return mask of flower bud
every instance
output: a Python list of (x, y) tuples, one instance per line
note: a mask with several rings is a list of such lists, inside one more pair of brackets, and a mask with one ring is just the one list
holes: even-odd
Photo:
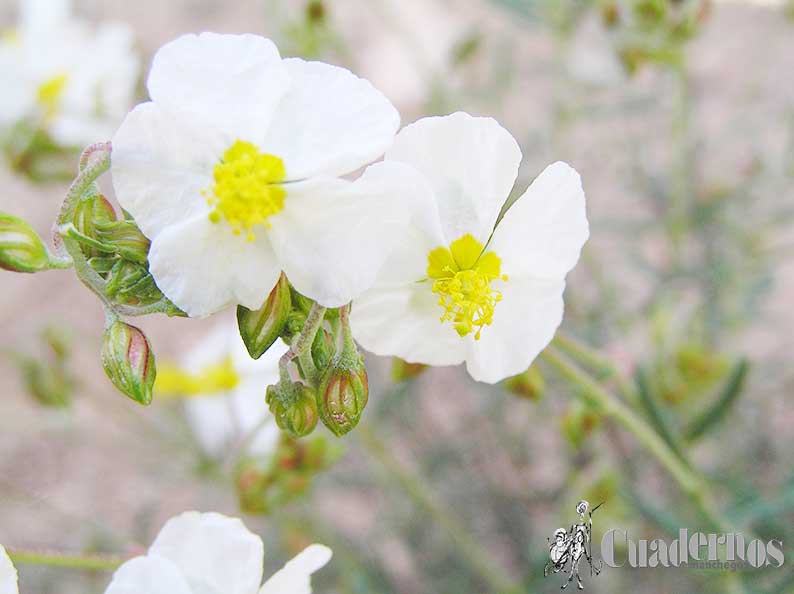
[(147, 264), (150, 242), (148, 238), (144, 236), (134, 221), (129, 220), (115, 221), (109, 221), (95, 220), (94, 223), (96, 235), (96, 239), (109, 246), (123, 259), (143, 265)]
[[(146, 266), (132, 261), (121, 259), (116, 259), (107, 276), (106, 295), (115, 302), (125, 305), (148, 305), (162, 300), (163, 296)], [(97, 260), (92, 259), (92, 263)]]
[(561, 428), (564, 435), (571, 445), (575, 448), (579, 448), (587, 437), (589, 437), (600, 424), (601, 418), (597, 412), (590, 407), (575, 403), (564, 413), (561, 422)]
[(539, 400), (542, 396), (545, 390), (545, 381), (540, 371), (535, 364), (522, 373), (508, 378), (504, 381), (504, 387), (509, 391), (519, 397), (535, 401)]
[(354, 357), (345, 353), (335, 356), (322, 375), (317, 396), (320, 415), (323, 422), (335, 436), (340, 437), (354, 428), (358, 423), (368, 400), (368, 379), (366, 370), (357, 352)]
[(316, 426), (318, 420), (317, 405), (314, 393), (310, 387), (299, 382), (279, 383), (275, 385), (268, 386), (266, 393), (266, 401), (280, 428), (296, 437), (302, 437), (312, 432)]
[(327, 367), (334, 355), (336, 350), (332, 334), (323, 328), (319, 328), (311, 348), (312, 359), (317, 369), (321, 371)]
[(106, 374), (118, 390), (137, 402), (144, 405), (150, 404), (152, 397), (152, 390), (156, 374), (154, 357), (147, 339), (140, 329), (120, 321), (115, 321), (105, 332), (101, 356), (102, 364)]
[(391, 372), (393, 381), (399, 383), (417, 377), (427, 369), (427, 365), (419, 363), (410, 363), (402, 359), (396, 357), (393, 359)]
[(280, 335), (287, 321), (291, 308), (290, 286), (286, 277), (283, 272), (262, 307), (254, 311), (241, 306), (237, 307), (237, 317), (239, 332), (250, 355), (253, 359), (257, 359), (270, 348)]
[(46, 247), (41, 239), (25, 221), (15, 216), (0, 212), (0, 268), (15, 272), (33, 273), (49, 268), (49, 259)]

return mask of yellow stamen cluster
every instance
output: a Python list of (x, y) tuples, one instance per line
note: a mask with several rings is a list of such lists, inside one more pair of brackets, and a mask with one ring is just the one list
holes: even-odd
[(465, 336), (476, 330), (474, 338), (479, 341), (483, 327), (492, 323), (495, 306), (502, 298), (501, 292), (491, 287), (491, 283), (498, 279), (507, 281), (508, 277), (500, 272), (501, 260), (494, 252), (483, 253), (484, 246), (469, 233), (450, 243), (449, 248), (441, 247), (432, 250), (429, 255), (427, 273), (432, 282), (432, 291), (439, 295), (438, 303), (444, 310), (441, 322), (451, 321), (460, 336)]
[(219, 363), (208, 365), (196, 373), (190, 373), (172, 364), (166, 364), (158, 366), (154, 389), (159, 396), (184, 397), (200, 396), (224, 393), (236, 387), (240, 380), (230, 357), (226, 357)]
[(64, 73), (53, 77), (40, 85), (37, 92), (37, 102), (41, 107), (46, 120), (51, 120), (56, 116), (60, 110), (64, 91), (68, 78)]
[(260, 152), (254, 144), (245, 141), (237, 140), (223, 155), (222, 160), (215, 166), (213, 175), (214, 181), (209, 191), (204, 192), (208, 202), (214, 209), (210, 214), (210, 221), (217, 223), (224, 219), (230, 224), (234, 233), (239, 234), (244, 230), (249, 241), (254, 239), (253, 226), (258, 225), (268, 226), (267, 219), (282, 210), (287, 190), (278, 184), (285, 179), (286, 173), (283, 161), (279, 157)]

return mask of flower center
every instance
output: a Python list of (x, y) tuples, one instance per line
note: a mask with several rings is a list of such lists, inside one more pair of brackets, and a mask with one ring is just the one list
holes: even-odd
[(278, 184), (285, 179), (286, 173), (283, 161), (279, 157), (260, 152), (254, 144), (245, 141), (237, 140), (223, 155), (222, 160), (215, 166), (213, 175), (214, 181), (210, 189), (203, 192), (208, 202), (214, 209), (210, 214), (210, 220), (216, 224), (225, 218), (231, 226), (234, 233), (239, 235), (244, 230), (249, 241), (254, 239), (253, 226), (259, 225), (269, 226), (266, 219), (282, 210), (286, 193), (283, 187)]
[(154, 389), (160, 396), (180, 396), (184, 397), (217, 394), (223, 393), (234, 388), (239, 384), (240, 378), (234, 367), (231, 357), (226, 357), (219, 362), (208, 365), (196, 373), (187, 372), (175, 365), (167, 364), (158, 366)]
[(469, 233), (450, 243), (449, 248), (441, 247), (432, 250), (428, 256), (427, 274), (432, 281), (432, 291), (439, 295), (438, 303), (444, 310), (441, 321), (450, 321), (461, 338), (476, 330), (474, 338), (479, 341), (483, 327), (492, 323), (494, 309), (502, 297), (501, 292), (491, 286), (492, 281), (499, 279), (507, 282), (508, 277), (500, 273), (501, 259), (493, 252), (483, 253), (484, 246)]
[(68, 78), (67, 74), (61, 74), (51, 78), (40, 85), (37, 92), (37, 101), (43, 111), (46, 120), (50, 120), (57, 116), (60, 109), (64, 92)]

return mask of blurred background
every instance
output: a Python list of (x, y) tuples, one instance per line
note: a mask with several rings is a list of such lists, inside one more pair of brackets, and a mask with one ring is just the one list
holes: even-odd
[[(597, 578), (582, 570), (587, 590), (595, 593), (794, 592), (794, 413), (788, 409), (794, 388), (794, 201), (794, 5), (781, 2), (470, 0), (269, 0), (226, 2), (218, 0), (75, 0), (74, 15), (92, 25), (108, 21), (127, 23), (143, 65), (135, 100), (145, 100), (144, 74), (155, 50), (182, 32), (257, 32), (275, 39), (283, 54), (322, 59), (366, 76), (396, 104), (406, 124), (421, 116), (461, 110), (496, 117), (518, 140), (525, 156), (514, 194), (519, 195), (546, 164), (562, 158), (582, 173), (592, 236), (566, 290), (565, 344), (570, 354), (634, 408), (707, 481), (719, 513), (733, 529), (784, 542), (786, 565), (730, 575), (720, 571), (608, 568)], [(238, 515), (266, 541), (266, 576), (309, 541), (331, 545), (335, 560), (314, 579), (315, 591), (341, 594), (555, 592), (561, 576), (542, 578), (553, 529), (574, 523), (576, 501), (605, 502), (595, 515), (595, 540), (608, 528), (627, 528), (633, 538), (676, 538), (679, 528), (709, 529), (696, 505), (637, 441), (542, 361), (523, 376), (493, 387), (473, 382), (461, 368), (426, 370), (369, 356), (370, 401), (360, 427), (343, 439), (281, 443), (276, 477), (270, 457), (243, 467), (233, 451), (215, 459), (200, 453), (179, 400), (163, 398), (144, 409), (114, 391), (98, 363), (103, 321), (100, 305), (69, 270), (19, 276), (1, 271), (0, 280), (0, 541), (7, 546), (134, 554), (145, 549), (166, 519), (189, 508)], [(46, 237), (69, 182), (68, 175), (42, 176), (26, 152), (6, 140), (0, 180), (0, 210), (23, 217)], [(161, 361), (177, 361), (219, 322), (234, 325), (232, 315), (200, 321), (160, 317), (139, 319)], [(20, 566), (22, 594), (91, 594), (103, 591), (111, 574)], [(11, 30), (17, 21), (17, 2), (0, 0), (0, 30)], [(73, 168), (78, 152), (57, 149), (51, 153)]]

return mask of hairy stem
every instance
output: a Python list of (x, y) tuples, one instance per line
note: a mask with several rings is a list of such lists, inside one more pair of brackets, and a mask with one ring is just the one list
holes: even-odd
[(281, 358), (279, 364), (282, 381), (289, 381), (289, 375), (287, 367), (295, 358), (299, 359), (303, 371), (306, 376), (307, 381), (313, 383), (316, 378), (317, 371), (311, 358), (311, 347), (324, 319), (326, 308), (313, 302), (305, 323), (301, 331), (292, 341), (290, 348)]

